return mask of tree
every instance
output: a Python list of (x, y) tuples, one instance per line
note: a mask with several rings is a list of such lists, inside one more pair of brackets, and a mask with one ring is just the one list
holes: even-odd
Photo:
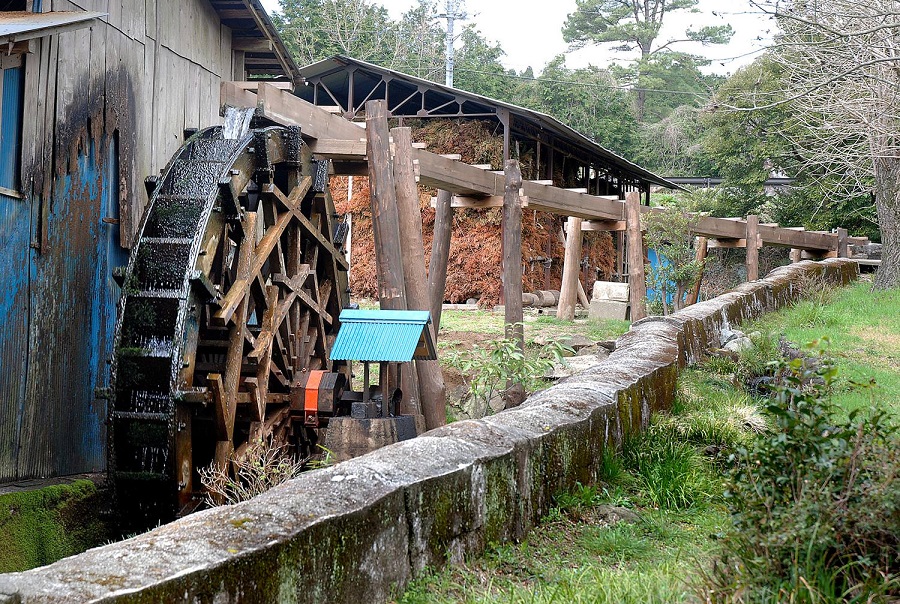
[(627, 94), (607, 71), (594, 66), (572, 70), (565, 67), (565, 55), (558, 55), (546, 65), (537, 81), (537, 96), (531, 106), (535, 109), (552, 115), (577, 131), (586, 135), (613, 151), (626, 156), (632, 156), (636, 150), (638, 125)]
[(754, 0), (755, 5), (775, 16), (782, 30), (772, 57), (782, 70), (786, 93), (767, 99), (760, 97), (754, 107), (758, 110), (788, 104), (799, 126), (795, 143), (806, 165), (819, 171), (852, 195), (873, 191), (883, 244), (882, 263), (875, 277), (875, 287), (886, 288), (900, 286), (900, 115), (897, 111), (897, 100), (900, 95), (900, 72), (897, 68), (900, 44), (900, 14), (895, 0), (795, 0), (787, 3), (775, 0)]
[(281, 0), (281, 12), (273, 16), (273, 20), (288, 49), (302, 66), (339, 54), (347, 55), (359, 59), (389, 65), (395, 60), (399, 37), (396, 25), (390, 18), (385, 8), (367, 0)]
[(726, 43), (731, 37), (733, 30), (729, 24), (702, 27), (695, 30), (687, 28), (682, 37), (669, 39), (654, 47), (661, 30), (665, 16), (671, 12), (687, 10), (695, 12), (699, 0), (576, 0), (576, 12), (569, 14), (562, 31), (565, 40), (575, 47), (581, 47), (588, 43), (600, 44), (607, 43), (618, 44), (612, 48), (618, 51), (639, 51), (637, 105), (639, 119), (643, 121), (646, 98), (644, 77), (647, 73), (650, 58), (683, 42), (697, 42), (705, 45)]

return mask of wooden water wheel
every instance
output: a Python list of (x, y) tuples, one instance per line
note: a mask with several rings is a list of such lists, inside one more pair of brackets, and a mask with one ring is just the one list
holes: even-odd
[(204, 497), (197, 470), (212, 463), (226, 465), (256, 439), (271, 439), (300, 456), (312, 455), (325, 421), (305, 416), (299, 393), (312, 370), (327, 370), (349, 377), (349, 368), (329, 360), (329, 351), (338, 330), (338, 316), (347, 301), (347, 262), (339, 250), (340, 228), (327, 187), (327, 163), (312, 160), (297, 128), (267, 127), (229, 135), (230, 127), (213, 127), (190, 137), (158, 179), (148, 180), (151, 199), (128, 264), (120, 276), (123, 290), (118, 316), (109, 419), (109, 471), (115, 501), (125, 526), (148, 526), (193, 510)]

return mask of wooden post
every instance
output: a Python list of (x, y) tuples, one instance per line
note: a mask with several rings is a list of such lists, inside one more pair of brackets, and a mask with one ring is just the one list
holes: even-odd
[(626, 215), (627, 247), (626, 251), (628, 266), (629, 297), (632, 322), (647, 317), (645, 305), (646, 287), (644, 268), (643, 238), (641, 228), (640, 213), (641, 201), (639, 192), (633, 191), (627, 193), (625, 203)]
[(376, 260), (376, 268), (380, 305), (382, 309), (399, 310), (406, 310), (406, 297), (400, 240), (399, 219), (390, 152), (386, 102), (380, 100), (366, 102), (366, 130), (371, 209)]
[(565, 250), (560, 298), (557, 310), (557, 319), (564, 320), (574, 320), (577, 294), (577, 285), (579, 281), (580, 263), (582, 248), (582, 234), (581, 227), (582, 219), (577, 217), (568, 217), (565, 239)]
[[(503, 282), (506, 295), (504, 308), (505, 312), (506, 338), (516, 341), (520, 352), (524, 353), (524, 340), (522, 294), (522, 209), (519, 193), (522, 183), (520, 167), (517, 160), (507, 160), (505, 164), (505, 188), (503, 210)], [(507, 383), (504, 399), (506, 408), (517, 406), (524, 400), (524, 390), (521, 385), (514, 385)]]
[(746, 260), (747, 282), (758, 280), (759, 265), (758, 256), (759, 228), (758, 215), (747, 215), (746, 222)]
[(697, 240), (695, 259), (701, 266), (697, 280), (694, 286), (688, 296), (686, 302), (686, 306), (697, 303), (701, 287), (704, 270), (705, 260), (708, 253), (708, 239), (705, 237), (698, 237)]
[(802, 257), (802, 249), (796, 248), (791, 248), (789, 256), (790, 256), (791, 263), (797, 263), (801, 261)]
[[(430, 310), (431, 304), (426, 276), (421, 213), (412, 157), (412, 137), (410, 128), (393, 128), (391, 132), (395, 146), (394, 167), (394, 176), (399, 216), (399, 226), (400, 238), (404, 243), (402, 250), (408, 309), (413, 310)], [(433, 429), (446, 424), (446, 395), (443, 377), (438, 361), (419, 360), (415, 362), (421, 405), (427, 429)]]
[(838, 242), (838, 258), (849, 258), (849, 253), (848, 234), (847, 229), (843, 228), (837, 228)]
[(437, 339), (439, 330), (442, 308), (445, 292), (453, 218), (452, 193), (445, 190), (438, 190), (437, 194), (432, 249), (428, 274), (428, 290), (430, 294), (432, 316), (435, 338)]

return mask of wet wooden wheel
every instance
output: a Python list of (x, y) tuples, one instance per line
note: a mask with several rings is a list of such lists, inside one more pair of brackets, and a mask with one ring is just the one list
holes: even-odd
[(295, 395), (312, 369), (347, 372), (346, 367), (333, 365), (328, 355), (338, 328), (338, 315), (347, 302), (347, 263), (334, 241), (336, 224), (333, 204), (327, 189), (327, 163), (312, 160), (297, 129), (271, 127), (252, 130), (230, 139), (222, 127), (201, 131), (186, 142), (154, 185), (138, 241), (122, 276), (123, 290), (118, 317), (109, 420), (109, 470), (117, 507), (126, 524), (147, 525), (193, 510), (203, 498), (198, 469), (215, 463), (226, 466), (256, 439), (271, 439), (301, 457), (312, 453), (319, 431), (306, 425)]

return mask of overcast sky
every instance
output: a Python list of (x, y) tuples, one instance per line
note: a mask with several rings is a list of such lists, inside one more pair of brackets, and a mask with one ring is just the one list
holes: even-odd
[[(521, 71), (530, 65), (537, 72), (556, 55), (568, 50), (560, 30), (567, 16), (575, 7), (575, 0), (495, 0), (485, 1), (467, 0), (465, 7), (469, 17), (467, 22), (474, 23), (486, 38), (499, 43), (506, 53), (503, 62), (506, 67)], [(772, 23), (752, 10), (747, 0), (700, 0), (699, 13), (676, 12), (666, 17), (666, 26), (660, 36), (660, 42), (681, 35), (686, 28), (729, 23), (736, 32), (730, 45), (705, 47), (698, 45), (682, 45), (677, 48), (705, 56), (714, 61), (709, 70), (722, 74), (731, 73), (740, 66), (751, 62), (768, 41)], [(567, 66), (571, 68), (582, 67), (590, 63), (604, 67), (615, 54), (592, 46), (573, 53), (567, 59)], [(374, 0), (388, 9), (392, 17), (396, 18), (414, 5), (414, 0)], [(279, 0), (261, 0), (269, 12), (278, 11)], [(439, 6), (443, 8), (443, 0), (439, 0)]]

